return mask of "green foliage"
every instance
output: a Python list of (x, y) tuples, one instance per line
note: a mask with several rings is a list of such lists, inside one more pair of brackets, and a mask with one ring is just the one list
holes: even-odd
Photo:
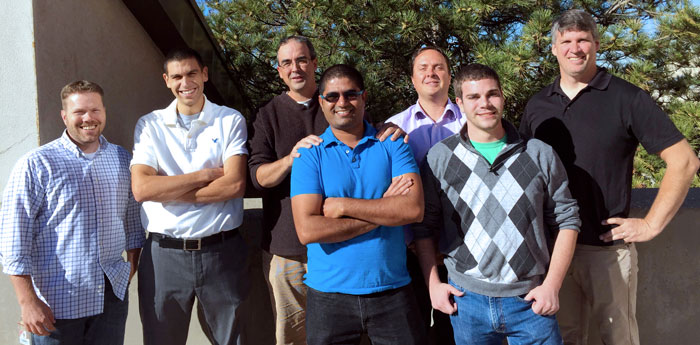
[[(464, 63), (479, 62), (493, 67), (501, 77), (507, 101), (506, 117), (517, 124), (528, 99), (536, 92), (554, 80), (559, 72), (556, 60), (551, 53), (550, 24), (558, 14), (569, 8), (582, 8), (592, 13), (598, 22), (601, 35), (599, 65), (648, 91), (671, 117), (697, 151), (700, 146), (700, 26), (700, 9), (680, 0), (614, 1), (582, 0), (551, 1), (547, 0), (457, 0), (453, 1), (397, 0), (197, 0), (204, 10), (208, 22), (243, 90), (248, 104), (241, 111), (248, 115), (286, 88), (277, 73), (275, 57), (278, 43), (281, 38), (294, 34), (308, 36), (313, 42), (318, 55), (319, 71), (336, 63), (353, 63), (364, 74), (369, 98), (367, 110), (375, 121), (383, 120), (415, 103), (416, 95), (411, 83), (409, 61), (413, 51), (423, 45), (435, 45), (446, 51), (454, 68)], [(638, 187), (657, 187), (663, 174), (664, 164), (659, 158), (641, 149), (635, 159), (634, 185)], [(697, 177), (693, 185), (700, 186)]]

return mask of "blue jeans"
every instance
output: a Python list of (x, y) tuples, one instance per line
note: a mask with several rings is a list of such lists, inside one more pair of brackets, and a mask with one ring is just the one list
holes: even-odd
[(93, 344), (108, 345), (124, 345), (125, 328), (128, 311), (128, 289), (122, 302), (114, 293), (107, 277), (105, 277), (105, 292), (103, 313), (93, 316), (75, 319), (58, 319), (54, 325), (56, 329), (47, 336), (39, 336), (32, 333), (32, 341), (34, 345), (58, 345), (62, 344), (71, 345), (89, 345)]
[(353, 295), (338, 293), (325, 293), (308, 287), (307, 298), (306, 325), (307, 345), (355, 344), (359, 344), (363, 334), (367, 335), (373, 345), (392, 345), (396, 344), (407, 345), (420, 345), (427, 344), (426, 334), (418, 310), (413, 290), (410, 285), (382, 292), (365, 295)]
[(453, 326), (456, 345), (502, 345), (503, 338), (507, 337), (509, 345), (520, 345), (531, 344), (546, 345), (563, 344), (556, 319), (554, 315), (546, 316), (536, 315), (531, 308), (532, 302), (525, 301), (522, 297), (491, 297), (478, 294), (465, 290), (450, 280), (449, 283), (466, 294), (461, 297), (454, 296), (458, 311), (450, 317)]

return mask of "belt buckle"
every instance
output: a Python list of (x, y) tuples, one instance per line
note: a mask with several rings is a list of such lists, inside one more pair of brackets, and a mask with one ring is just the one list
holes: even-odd
[[(201, 237), (200, 239), (190, 240), (184, 240), (183, 243), (183, 250), (193, 251), (197, 250), (201, 250)], [(188, 246), (188, 242), (196, 242), (196, 247), (192, 248), (189, 248)]]

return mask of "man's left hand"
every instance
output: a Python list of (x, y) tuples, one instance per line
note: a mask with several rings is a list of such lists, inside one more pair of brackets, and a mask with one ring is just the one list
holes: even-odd
[(551, 287), (543, 284), (531, 290), (524, 298), (527, 301), (535, 300), (532, 304), (532, 309), (535, 314), (542, 315), (554, 315), (559, 309), (559, 304), (558, 291)]
[(391, 141), (396, 141), (402, 136), (404, 136), (404, 143), (408, 143), (408, 134), (395, 124), (390, 122), (386, 122), (379, 128), (375, 137), (381, 141), (385, 140), (391, 136)]
[(619, 225), (599, 237), (602, 241), (609, 242), (616, 240), (622, 240), (626, 243), (633, 242), (643, 242), (651, 240), (658, 235), (661, 231), (656, 231), (644, 218), (614, 218), (610, 218), (602, 222), (603, 225)]

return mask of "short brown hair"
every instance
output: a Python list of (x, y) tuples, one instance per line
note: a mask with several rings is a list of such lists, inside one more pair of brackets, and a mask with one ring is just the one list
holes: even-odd
[(64, 86), (61, 90), (60, 95), (63, 109), (65, 107), (65, 99), (71, 95), (77, 93), (92, 93), (90, 92), (98, 93), (103, 99), (104, 95), (104, 90), (96, 83), (85, 80), (78, 80), (80, 81), (75, 81)]
[(442, 56), (445, 60), (447, 67), (446, 65), (448, 72), (450, 69), (450, 63), (449, 59), (445, 53), (439, 48), (436, 46), (427, 45), (429, 46), (424, 46), (414, 51), (411, 57), (410, 63), (411, 71), (411, 75), (413, 75), (415, 61), (418, 56), (423, 52), (425, 51), (432, 50), (436, 51), (442, 55)]
[(501, 88), (500, 78), (495, 70), (485, 65), (476, 63), (472, 63), (461, 67), (453, 80), (453, 88), (457, 98), (462, 98), (462, 92), (461, 88), (463, 83), (466, 81), (476, 81), (484, 79), (492, 79), (496, 81), (500, 90)]

